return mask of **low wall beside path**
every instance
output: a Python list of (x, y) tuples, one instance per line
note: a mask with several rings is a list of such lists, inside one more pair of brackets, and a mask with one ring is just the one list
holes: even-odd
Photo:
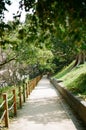
[(76, 113), (76, 114), (80, 115), (79, 116), (86, 125), (86, 102), (85, 104), (83, 103), (76, 97), (70, 92), (60, 84), (58, 82), (55, 78), (52, 79), (50, 79), (51, 83), (57, 88), (55, 89), (59, 89), (58, 90), (63, 97), (72, 108)]

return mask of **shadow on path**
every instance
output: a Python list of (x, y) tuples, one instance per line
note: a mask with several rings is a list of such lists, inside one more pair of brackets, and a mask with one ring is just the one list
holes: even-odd
[(74, 125), (70, 117), (67, 112), (67, 109), (66, 112), (63, 106), (65, 104), (61, 103), (63, 102), (63, 100), (59, 95), (59, 94), (55, 88), (54, 90), (54, 88), (46, 77), (43, 77), (41, 81), (40, 81), (35, 89), (36, 90), (33, 90), (30, 96), (27, 100), (27, 101), (24, 105), (22, 109), (18, 111), (18, 115), (11, 124), (9, 130), (37, 130), (49, 130), (68, 130), (66, 129), (75, 130), (83, 130), (81, 129), (80, 129)]

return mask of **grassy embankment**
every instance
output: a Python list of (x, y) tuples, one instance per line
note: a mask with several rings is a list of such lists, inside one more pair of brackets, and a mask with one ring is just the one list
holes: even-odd
[(73, 64), (72, 62), (70, 65), (62, 69), (62, 71), (61, 71), (54, 76), (54, 77), (63, 81), (63, 85), (74, 94), (78, 96), (84, 98), (82, 99), (86, 100), (86, 63), (78, 66), (79, 67), (76, 67), (72, 68)]

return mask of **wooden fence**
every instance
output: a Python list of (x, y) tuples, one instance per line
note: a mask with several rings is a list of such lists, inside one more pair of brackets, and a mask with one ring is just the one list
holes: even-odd
[[(0, 124), (1, 124), (3, 120), (5, 124), (5, 127), (9, 127), (9, 114), (12, 109), (15, 117), (16, 115), (17, 117), (17, 107), (18, 109), (17, 104), (17, 100), (15, 99), (18, 99), (19, 107), (22, 108), (23, 101), (24, 103), (26, 101), (26, 97), (27, 99), (29, 94), (30, 96), (30, 94), (37, 84), (41, 78), (41, 76), (39, 76), (35, 78), (30, 81), (29, 81), (25, 84), (23, 84), (23, 90), (21, 86), (19, 86), (19, 90), (17, 95), (15, 88), (14, 91), (13, 89), (12, 95), (9, 99), (7, 93), (3, 93), (2, 95), (3, 97), (3, 101), (0, 106), (0, 109), (3, 108), (2, 116), (0, 118)], [(9, 108), (9, 102), (13, 102), (12, 103)]]

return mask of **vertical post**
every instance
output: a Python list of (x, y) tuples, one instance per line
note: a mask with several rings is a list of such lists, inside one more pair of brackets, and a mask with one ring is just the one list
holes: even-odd
[(5, 116), (5, 126), (8, 127), (9, 127), (9, 118), (8, 107), (7, 94), (5, 92), (3, 95), (3, 100), (5, 101), (4, 106), (4, 111), (6, 111), (4, 118)]
[(34, 84), (34, 80), (32, 80), (32, 89), (33, 91)]
[(13, 96), (14, 108), (14, 114), (16, 117), (17, 113), (17, 109), (16, 98), (16, 92), (14, 88), (13, 92)]
[(26, 98), (28, 98), (28, 83), (26, 83)]
[(38, 82), (37, 80), (37, 76), (36, 78), (36, 87)]
[(29, 94), (30, 96), (30, 82), (28, 82), (28, 86)]
[(34, 82), (33, 85), (33, 90), (35, 87), (35, 79), (32, 81)]
[(34, 88), (34, 80), (32, 80), (32, 91)]
[(30, 82), (30, 94), (32, 91), (32, 79)]
[(26, 101), (25, 96), (25, 85), (23, 83), (23, 101), (25, 102)]
[(22, 98), (21, 91), (21, 87), (19, 85), (19, 105), (21, 109), (22, 107)]
[(36, 77), (35, 79), (35, 88), (36, 86)]

